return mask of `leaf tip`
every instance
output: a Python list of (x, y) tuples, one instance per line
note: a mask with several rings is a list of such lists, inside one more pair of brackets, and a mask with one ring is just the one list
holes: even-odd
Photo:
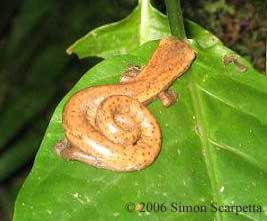
[(73, 53), (72, 46), (70, 46), (70, 47), (66, 49), (66, 53), (69, 55), (71, 55)]

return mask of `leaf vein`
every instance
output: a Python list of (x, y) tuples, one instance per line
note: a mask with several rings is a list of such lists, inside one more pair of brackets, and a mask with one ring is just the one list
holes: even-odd
[(249, 116), (253, 118), (259, 122), (264, 125), (267, 125), (264, 121), (258, 118), (258, 116), (254, 115), (251, 113), (242, 109), (240, 106), (235, 105), (227, 100), (214, 94), (209, 91), (208, 91), (204, 88), (198, 84), (196, 84), (196, 87), (203, 92), (213, 98), (219, 101), (232, 108), (233, 109), (238, 110), (239, 112)]
[(223, 150), (229, 151), (230, 152), (238, 156), (245, 161), (264, 172), (266, 174), (267, 174), (267, 170), (260, 165), (257, 161), (257, 160), (247, 154), (243, 152), (238, 150), (238, 149), (231, 146), (223, 143), (219, 143), (214, 140), (209, 138), (210, 139), (208, 139), (210, 143)]

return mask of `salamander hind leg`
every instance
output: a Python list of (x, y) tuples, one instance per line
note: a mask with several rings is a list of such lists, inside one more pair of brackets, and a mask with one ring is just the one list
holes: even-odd
[(66, 150), (64, 149), (68, 149), (69, 145), (67, 139), (65, 138), (61, 140), (54, 146), (54, 148), (58, 156), (62, 156), (62, 153)]
[(169, 89), (165, 90), (167, 91), (163, 91), (158, 94), (158, 98), (159, 98), (163, 106), (168, 107), (175, 103), (177, 99), (177, 95), (173, 90)]
[(68, 143), (67, 139), (63, 139), (63, 140), (56, 144), (55, 146), (55, 150), (58, 156), (59, 156), (64, 159), (69, 160), (75, 160), (83, 162), (89, 165), (91, 165), (97, 167), (103, 167), (103, 163), (101, 160), (94, 157), (89, 154), (88, 154), (77, 148), (73, 147)]

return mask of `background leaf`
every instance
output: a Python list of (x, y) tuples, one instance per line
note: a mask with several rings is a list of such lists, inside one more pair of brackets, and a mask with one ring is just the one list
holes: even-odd
[[(197, 58), (190, 70), (172, 86), (179, 94), (179, 102), (169, 108), (165, 108), (157, 101), (152, 103), (149, 107), (159, 122), (163, 132), (163, 143), (162, 150), (158, 159), (152, 166), (140, 172), (128, 173), (117, 173), (86, 166), (78, 162), (68, 162), (59, 159), (52, 150), (55, 143), (63, 137), (63, 133), (61, 121), (61, 112), (66, 99), (78, 90), (85, 87), (108, 83), (117, 83), (119, 75), (123, 72), (128, 65), (144, 65), (148, 60), (150, 55), (156, 46), (155, 42), (150, 43), (134, 52), (130, 55), (118, 56), (102, 62), (86, 73), (83, 77), (58, 106), (52, 118), (36, 159), (34, 167), (19, 195), (16, 205), (14, 220), (132, 220), (140, 219), (145, 220), (195, 220), (199, 219), (208, 220), (266, 220), (266, 213), (239, 214), (238, 218), (235, 214), (225, 214), (204, 213), (200, 214), (150, 213), (127, 213), (124, 207), (127, 202), (181, 202), (185, 204), (209, 204), (212, 200), (220, 204), (259, 204), (266, 207), (267, 192), (266, 187), (267, 180), (266, 171), (267, 155), (264, 146), (266, 142), (266, 110), (267, 82), (264, 76), (260, 76), (244, 59), (240, 58), (240, 63), (246, 65), (248, 69), (245, 73), (240, 73), (234, 64), (223, 65), (223, 57), (234, 52), (226, 48), (214, 37), (198, 26), (192, 24), (191, 30), (187, 31), (192, 39), (191, 44), (197, 52)], [(205, 41), (204, 35), (209, 36)]]
[[(253, 61), (260, 70), (264, 70), (265, 43), (267, 27), (259, 21), (266, 20), (267, 14), (267, 9), (265, 4), (260, 3), (260, 1), (254, 1), (255, 8), (248, 2), (236, 1), (235, 6), (223, 0), (215, 1), (182, 1), (184, 13), (190, 18), (194, 18), (205, 27), (209, 26), (209, 30), (217, 33), (220, 38), (232, 48)], [(93, 30), (70, 46), (66, 51), (70, 54), (75, 53), (81, 58), (92, 56), (97, 56), (102, 58), (106, 58), (118, 54), (125, 54), (130, 52), (145, 42), (162, 38), (170, 33), (167, 19), (165, 15), (154, 9), (151, 5), (149, 0), (140, 0), (139, 4), (133, 12), (126, 18), (120, 21), (102, 26)], [(201, 37), (201, 41), (202, 45), (210, 46), (219, 41), (214, 35), (210, 35), (206, 30), (197, 27), (197, 25), (191, 21), (185, 20), (187, 31), (194, 31), (194, 38)], [(189, 34), (189, 37), (193, 36)], [(252, 39), (257, 41), (251, 41)]]
[(107, 58), (114, 55), (119, 54), (125, 54), (141, 45), (142, 44), (148, 41), (162, 38), (166, 34), (164, 33), (169, 33), (169, 27), (165, 16), (159, 12), (154, 9), (151, 5), (149, 0), (142, 0), (131, 14), (126, 18), (118, 22), (99, 27), (94, 30), (89, 32), (86, 36), (77, 41), (70, 47), (66, 50), (69, 54), (73, 53), (77, 54), (81, 58), (92, 56), (98, 56), (103, 58)]
[[(142, 0), (140, 4), (135, 9), (128, 17), (118, 22), (112, 23), (95, 29), (77, 41), (66, 50), (69, 54), (73, 53), (77, 54), (79, 58), (83, 58), (91, 56), (96, 56), (106, 58), (119, 54), (125, 54), (130, 52), (138, 47), (147, 41), (161, 39), (162, 37), (170, 35), (170, 32), (167, 17), (152, 7), (149, 0)], [(186, 20), (186, 24), (187, 34), (189, 38), (193, 36), (199, 43), (203, 47), (209, 47), (214, 44), (219, 43), (219, 39), (212, 35), (206, 30), (205, 30), (192, 21)]]

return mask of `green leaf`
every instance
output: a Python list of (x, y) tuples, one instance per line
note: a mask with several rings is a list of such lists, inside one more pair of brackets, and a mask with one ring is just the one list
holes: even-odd
[[(34, 166), (18, 196), (15, 208), (14, 221), (62, 220), (66, 221), (71, 220), (161, 220), (194, 221), (199, 220), (234, 221), (267, 220), (267, 213), (241, 213), (237, 216), (233, 213), (203, 213), (145, 212), (127, 212), (125, 208), (127, 202), (154, 202), (165, 203), (169, 212), (173, 201), (183, 205), (207, 205), (209, 210), (210, 202), (215, 202), (221, 205), (260, 205), (267, 210), (267, 151), (266, 147), (267, 139), (267, 79), (252, 68), (249, 63), (225, 47), (212, 35), (193, 23), (187, 23), (187, 35), (194, 39), (189, 41), (196, 52), (197, 56), (190, 70), (174, 83), (172, 87), (179, 95), (179, 101), (169, 108), (163, 107), (158, 100), (154, 102), (148, 107), (155, 116), (161, 127), (163, 136), (163, 143), (161, 152), (157, 160), (149, 167), (139, 172), (125, 173), (119, 173), (87, 166), (79, 162), (69, 162), (58, 158), (53, 150), (54, 145), (64, 136), (61, 119), (62, 110), (66, 101), (72, 94), (85, 87), (105, 84), (118, 83), (119, 76), (130, 65), (145, 65), (157, 45), (155, 41), (147, 43), (130, 54), (113, 57), (100, 63), (87, 72), (56, 108), (36, 158)], [(234, 56), (241, 65), (246, 67), (246, 71), (240, 70), (240, 66), (232, 63), (224, 64), (225, 58)]]
[(125, 54), (135, 49), (142, 44), (150, 40), (154, 40), (159, 39), (166, 35), (166, 33), (170, 33), (168, 23), (165, 16), (152, 7), (149, 0), (142, 0), (131, 14), (126, 18), (120, 21), (100, 27), (90, 32), (67, 49), (68, 54), (76, 53), (80, 58), (84, 58), (90, 56), (96, 56), (104, 58), (119, 54)]
[[(267, 179), (266, 172), (267, 152), (264, 146), (267, 141), (266, 135), (267, 80), (250, 67), (245, 73), (240, 73), (233, 64), (225, 67), (222, 61), (223, 56), (233, 52), (220, 45), (204, 50), (192, 41), (192, 45), (197, 52), (197, 58), (190, 70), (181, 79), (176, 81), (173, 87), (179, 94), (179, 102), (169, 108), (163, 107), (159, 101), (154, 102), (149, 107), (161, 126), (163, 134), (163, 141), (162, 150), (159, 157), (152, 166), (140, 172), (128, 173), (118, 173), (86, 166), (78, 162), (69, 162), (59, 159), (53, 151), (53, 147), (63, 136), (61, 117), (62, 108), (67, 99), (74, 93), (84, 87), (108, 83), (116, 83), (120, 74), (129, 65), (142, 65), (146, 63), (151, 52), (156, 46), (155, 42), (146, 45), (132, 55), (118, 56), (100, 63), (88, 72), (83, 77), (58, 106), (52, 118), (36, 160), (35, 165), (17, 200), (14, 220), (126, 220), (136, 220), (142, 216), (142, 220), (154, 220), (158, 216), (165, 220), (190, 220), (195, 220), (200, 216), (205, 220), (230, 220), (236, 215), (211, 213), (199, 214), (185, 214), (165, 213), (160, 214), (152, 213), (126, 213), (124, 206), (127, 202), (169, 202), (176, 201), (188, 204), (209, 204), (211, 200), (223, 204), (255, 204), (266, 205), (267, 199), (266, 183)], [(249, 214), (255, 221), (267, 216), (262, 214)], [(243, 220), (250, 220), (246, 214), (240, 214)]]
[[(134, 50), (147, 41), (156, 40), (171, 35), (166, 16), (152, 7), (148, 0), (142, 0), (132, 13), (126, 18), (120, 21), (102, 26), (91, 31), (85, 36), (80, 39), (67, 49), (67, 53), (70, 54), (75, 53), (81, 58), (96, 56), (104, 58), (108, 58), (114, 55), (126, 54)], [(185, 26), (188, 38), (194, 38), (203, 47), (209, 47), (217, 43), (221, 43), (219, 39), (208, 32), (195, 23), (189, 20), (185, 20)]]

